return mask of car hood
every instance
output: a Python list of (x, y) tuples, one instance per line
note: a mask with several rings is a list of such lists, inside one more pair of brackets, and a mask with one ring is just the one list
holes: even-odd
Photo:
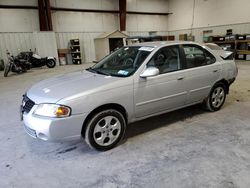
[(64, 98), (76, 95), (87, 93), (92, 93), (107, 89), (108, 88), (115, 87), (113, 83), (125, 78), (107, 76), (90, 72), (84, 70), (84, 71), (75, 72), (55, 77), (41, 81), (31, 87), (27, 92), (27, 96), (37, 104), (44, 103), (55, 103)]

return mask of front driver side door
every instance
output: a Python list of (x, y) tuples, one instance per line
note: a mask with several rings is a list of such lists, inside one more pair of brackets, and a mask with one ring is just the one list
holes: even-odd
[(180, 49), (178, 45), (169, 46), (159, 49), (149, 61), (146, 66), (148, 67), (153, 66), (158, 68), (160, 72), (158, 76), (143, 78), (139, 77), (134, 79), (134, 98), (135, 110), (136, 118), (139, 118), (159, 113), (184, 106), (186, 101), (187, 94), (187, 90), (185, 82), (186, 74), (182, 69), (182, 62), (180, 56)]

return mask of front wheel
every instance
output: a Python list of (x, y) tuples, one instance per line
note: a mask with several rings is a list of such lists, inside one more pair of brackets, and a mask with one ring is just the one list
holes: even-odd
[(10, 62), (9, 64), (8, 62), (5, 66), (4, 71), (4, 77), (7, 77), (9, 72), (11, 68)]
[(217, 83), (212, 89), (208, 97), (205, 102), (206, 108), (211, 112), (220, 110), (224, 103), (226, 98), (226, 89), (223, 83)]
[(108, 109), (110, 110), (105, 110), (98, 113), (93, 116), (87, 124), (86, 130), (85, 133), (85, 140), (88, 145), (92, 148), (99, 150), (104, 151), (111, 149), (116, 146), (123, 137), (126, 127), (126, 122), (122, 114), (118, 111), (113, 109)]
[(48, 59), (46, 62), (46, 66), (49, 68), (53, 68), (57, 65), (56, 64), (55, 60), (51, 59)]

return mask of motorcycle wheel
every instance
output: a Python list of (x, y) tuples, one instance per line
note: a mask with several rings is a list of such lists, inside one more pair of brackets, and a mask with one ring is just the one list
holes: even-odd
[(11, 68), (10, 62), (9, 64), (8, 62), (5, 66), (4, 71), (4, 77), (7, 77), (9, 72)]
[(56, 64), (55, 60), (51, 59), (48, 59), (46, 62), (46, 66), (49, 68), (53, 68), (57, 65)]

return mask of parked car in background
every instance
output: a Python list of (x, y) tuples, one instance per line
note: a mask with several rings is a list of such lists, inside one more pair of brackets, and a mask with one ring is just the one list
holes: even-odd
[(125, 132), (127, 124), (153, 116), (200, 103), (204, 103), (206, 107), (209, 111), (217, 111), (222, 107), (229, 91), (229, 87), (234, 81), (237, 75), (237, 69), (234, 60), (225, 60), (211, 49), (203, 45), (191, 42), (155, 42), (151, 43), (142, 43), (124, 47), (111, 54), (93, 66), (85, 70), (55, 77), (40, 82), (34, 85), (25, 93), (21, 107), (21, 115), (23, 119), (26, 132), (32, 137), (48, 141), (63, 140), (84, 137), (89, 146), (98, 150), (107, 150), (116, 146), (122, 138)]

